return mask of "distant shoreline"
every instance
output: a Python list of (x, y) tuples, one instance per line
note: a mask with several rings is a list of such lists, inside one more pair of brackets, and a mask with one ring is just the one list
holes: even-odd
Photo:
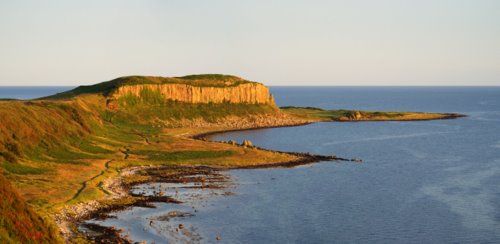
[[(43, 98), (30, 100), (10, 100), (0, 99), (0, 114), (3, 122), (0, 128), (0, 160), (7, 173), (14, 175), (12, 179), (15, 185), (30, 182), (17, 190), (30, 202), (39, 214), (50, 218), (46, 226), (54, 226), (55, 221), (60, 229), (53, 234), (68, 240), (82, 238), (75, 224), (98, 213), (120, 209), (138, 203), (143, 204), (165, 198), (143, 198), (129, 194), (127, 187), (137, 183), (155, 181), (152, 175), (136, 175), (137, 170), (148, 170), (158, 166), (175, 165), (178, 172), (189, 171), (194, 167), (215, 170), (290, 167), (326, 160), (362, 162), (358, 159), (348, 159), (330, 155), (278, 151), (257, 147), (250, 141), (206, 142), (206, 137), (218, 133), (304, 125), (321, 122), (406, 121), (415, 121), (459, 118), (465, 115), (421, 112), (396, 112), (349, 110), (329, 110), (311, 107), (278, 107), (268, 89), (262, 84), (234, 76), (211, 74), (177, 77), (127, 76), (89, 86), (80, 86), (74, 89)], [(24, 95), (36, 97), (35, 93), (25, 91)], [(39, 177), (41, 181), (30, 181), (33, 175)]]
[[(136, 206), (151, 206), (150, 203), (161, 202), (166, 202), (177, 203), (176, 199), (169, 196), (153, 196), (147, 197), (134, 195), (129, 192), (130, 188), (136, 185), (158, 182), (180, 182), (178, 175), (172, 175), (165, 177), (159, 177), (158, 175), (151, 177), (151, 174), (147, 173), (147, 180), (140, 180), (130, 184), (123, 184), (123, 173), (116, 179), (110, 179), (115, 182), (114, 189), (109, 189), (110, 192), (116, 192), (118, 188), (121, 193), (121, 198), (131, 198), (135, 199), (126, 203), (119, 203), (112, 205), (101, 206), (95, 205), (93, 209), (89, 210), (84, 208), (83, 218), (70, 220), (77, 226), (83, 225), (95, 232), (101, 233), (99, 237), (85, 236), (98, 242), (101, 241), (120, 241), (124, 243), (132, 243), (139, 240), (131, 240), (121, 235), (121, 231), (115, 228), (102, 226), (95, 224), (85, 224), (84, 221), (98, 217), (102, 218), (115, 211), (121, 211), (129, 207)], [(290, 154), (298, 157), (298, 159), (283, 162), (255, 165), (222, 167), (204, 166), (150, 166), (133, 167), (122, 170), (128, 175), (132, 174), (136, 175), (139, 170), (143, 170), (147, 172), (154, 170), (175, 170), (184, 171), (183, 177), (203, 174), (207, 176), (215, 172), (238, 169), (278, 168), (281, 167), (292, 167), (325, 161), (340, 160), (340, 161), (363, 162), (359, 159), (349, 159), (332, 156), (308, 154), (310, 153), (288, 152), (278, 151), (254, 146), (256, 149), (279, 153)], [(262, 129), (301, 126), (321, 122), (323, 121), (310, 122), (292, 123), (284, 125), (270, 126), (259, 126), (248, 128), (217, 130), (190, 135), (186, 137), (197, 140), (206, 141), (209, 136), (231, 132), (257, 130)], [(439, 119), (452, 119), (465, 117), (465, 115), (451, 113)], [(380, 120), (365, 120), (361, 121), (335, 121), (338, 122), (365, 122), (382, 121)], [(212, 143), (218, 143), (231, 144), (231, 142), (208, 141)], [(195, 180), (191, 179), (193, 183), (203, 183), (200, 179)], [(420, 119), (414, 121), (431, 120), (437, 120), (435, 119)]]

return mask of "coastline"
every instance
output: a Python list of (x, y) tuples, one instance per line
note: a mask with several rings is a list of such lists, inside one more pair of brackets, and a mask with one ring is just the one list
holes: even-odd
[(344, 123), (373, 122), (380, 122), (401, 121), (405, 122), (412, 121), (419, 121), (442, 120), (455, 119), (460, 118), (467, 117), (467, 115), (455, 113), (441, 113), (442, 117), (436, 118), (410, 119), (406, 120), (400, 119), (387, 119), (383, 120), (379, 119), (369, 119), (347, 120), (340, 120), (336, 119), (328, 120), (317, 120), (319, 119), (312, 120), (300, 121), (296, 123), (292, 123), (281, 125), (268, 125), (243, 128), (226, 129), (210, 131), (201, 133), (197, 133), (192, 135), (188, 135), (189, 138), (195, 139), (202, 140), (206, 141), (206, 137), (217, 134), (227, 133), (230, 132), (247, 131), (263, 129), (292, 127), (301, 126), (318, 123), (324, 123), (339, 122)]
[[(146, 177), (130, 183), (124, 181), (125, 177), (136, 176), (140, 170), (148, 170), (160, 168), (165, 168), (167, 169), (173, 166), (134, 166), (123, 169), (119, 176), (107, 179), (103, 185), (103, 189), (111, 194), (112, 201), (103, 203), (98, 200), (95, 200), (66, 207), (59, 213), (55, 215), (55, 219), (66, 241), (78, 238), (88, 239), (89, 237), (78, 230), (78, 226), (87, 220), (95, 218), (101, 218), (112, 212), (123, 210), (130, 207), (136, 206), (151, 207), (151, 203), (160, 202), (173, 202), (173, 199), (165, 196), (157, 197), (152, 197), (134, 196), (129, 192), (130, 188), (136, 185), (155, 182), (162, 182), (175, 180), (175, 177), (152, 178)], [(237, 166), (230, 166), (178, 165), (173, 167), (180, 170), (189, 170), (196, 169), (190, 173), (194, 174), (197, 168), (203, 168), (213, 171), (224, 171), (238, 169), (252, 169), (265, 168), (292, 167), (324, 161), (343, 161), (362, 162), (357, 159), (346, 159), (331, 155), (318, 155), (307, 153), (278, 151), (254, 146), (253, 149), (291, 155), (299, 158), (293, 160), (266, 164)], [(266, 128), (274, 128), (300, 126), (315, 123), (314, 121), (304, 123), (302, 121), (298, 123), (291, 123), (283, 125), (263, 126), (259, 126), (248, 128), (220, 130), (212, 131), (186, 136), (196, 140), (206, 141), (206, 136), (221, 133), (237, 131), (254, 130)], [(106, 240), (111, 240), (120, 241), (124, 243), (134, 243), (120, 236), (120, 232), (116, 229), (100, 226), (93, 226), (94, 231), (100, 231)], [(215, 141), (207, 141), (213, 143), (226, 143)]]
[[(154, 203), (167, 203), (180, 204), (184, 203), (173, 196), (166, 196), (161, 190), (152, 195), (135, 194), (130, 190), (136, 186), (145, 184), (156, 183), (193, 184), (198, 186), (189, 186), (192, 188), (201, 188), (205, 189), (218, 188), (214, 181), (209, 179), (220, 177), (222, 170), (204, 166), (179, 166), (171, 165), (169, 166), (156, 166), (152, 167), (144, 166), (135, 167), (119, 177), (112, 180), (121, 182), (118, 186), (126, 195), (121, 197), (128, 200), (125, 204), (120, 202), (102, 207), (98, 207), (88, 212), (81, 218), (72, 220), (76, 228), (78, 233), (73, 233), (81, 235), (85, 238), (100, 243), (108, 243), (112, 242), (125, 243), (135, 243), (136, 241), (123, 236), (123, 231), (114, 227), (107, 227), (92, 223), (85, 223), (85, 221), (92, 219), (103, 219), (108, 218), (110, 213), (121, 211), (131, 207), (135, 207), (156, 208)], [(147, 177), (131, 182), (123, 182), (124, 177), (131, 176), (130, 174)], [(83, 232), (78, 227), (83, 227), (93, 233)]]
[[(60, 228), (66, 241), (78, 238), (88, 239), (90, 237), (78, 230), (78, 226), (88, 219), (106, 217), (109, 213), (126, 209), (133, 206), (154, 207), (150, 204), (157, 202), (177, 202), (173, 198), (166, 196), (142, 196), (134, 195), (129, 192), (131, 187), (141, 184), (156, 182), (166, 182), (175, 180), (175, 176), (163, 177), (152, 177), (148, 175), (141, 179), (133, 182), (124, 182), (125, 177), (136, 176), (140, 170), (167, 169), (173, 167), (179, 170), (188, 170), (192, 176), (201, 168), (211, 171), (223, 171), (235, 169), (250, 169), (284, 167), (292, 167), (324, 161), (339, 161), (362, 162), (360, 159), (348, 159), (330, 155), (318, 155), (307, 153), (278, 151), (254, 146), (253, 149), (292, 155), (299, 158), (293, 160), (273, 163), (254, 165), (232, 166), (177, 165), (171, 166), (135, 166), (122, 169), (120, 174), (116, 177), (108, 178), (102, 188), (111, 193), (111, 202), (102, 203), (98, 200), (73, 205), (66, 208), (55, 216), (56, 222)], [(305, 122), (303, 120), (298, 122), (278, 125), (270, 125), (241, 128), (222, 129), (187, 135), (185, 137), (197, 140), (206, 141), (208, 136), (216, 134), (238, 131), (256, 130), (261, 129), (299, 126), (322, 122), (359, 122), (380, 121), (380, 120), (322, 121), (314, 121), (310, 120)], [(103, 240), (111, 240), (120, 241), (123, 243), (132, 243), (131, 241), (121, 236), (121, 232), (113, 228), (100, 226), (97, 225), (92, 227), (94, 231), (98, 231), (103, 234)], [(420, 119), (414, 121), (448, 119), (454, 119), (467, 116), (465, 115), (450, 113), (443, 117), (431, 119)], [(229, 143), (229, 142), (207, 141), (213, 143)], [(382, 120), (385, 121), (402, 121), (400, 120)], [(239, 146), (244, 145), (235, 144)]]
[[(108, 183), (104, 189), (112, 193), (116, 198), (114, 202), (110, 204), (101, 204), (97, 201), (89, 203), (80, 204), (76, 211), (76, 215), (60, 214), (58, 220), (58, 225), (71, 225), (70, 232), (65, 233), (65, 239), (70, 240), (76, 237), (81, 237), (98, 242), (117, 241), (123, 243), (133, 243), (139, 240), (131, 240), (122, 236), (122, 231), (112, 227), (107, 227), (96, 224), (89, 224), (84, 222), (91, 219), (102, 219), (107, 218), (109, 214), (117, 211), (121, 211), (131, 207), (138, 207), (155, 208), (154, 203), (172, 203), (181, 204), (184, 203), (171, 196), (158, 195), (152, 196), (147, 196), (134, 194), (130, 191), (134, 186), (152, 183), (186, 183), (205, 184), (200, 188), (211, 188), (211, 182), (204, 180), (215, 173), (220, 173), (231, 170), (240, 169), (274, 168), (279, 167), (292, 167), (314, 163), (327, 160), (338, 160), (332, 159), (323, 158), (318, 155), (311, 155), (299, 160), (255, 166), (227, 167), (195, 166), (141, 166), (128, 168), (117, 177), (108, 179)], [(176, 174), (168, 174), (164, 176), (150, 174), (154, 171), (168, 171), (181, 172), (181, 177)], [(79, 230), (79, 225), (98, 233), (100, 234), (93, 237)], [(126, 182), (125, 177), (139, 177), (141, 179), (131, 182)], [(193, 176), (199, 176), (200, 174), (206, 176), (201, 178), (191, 178)], [(139, 173), (139, 171), (147, 172), (146, 175)], [(192, 180), (184, 180), (187, 178)]]

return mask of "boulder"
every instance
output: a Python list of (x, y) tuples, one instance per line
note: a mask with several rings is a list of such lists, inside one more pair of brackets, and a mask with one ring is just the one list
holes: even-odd
[(245, 147), (253, 147), (253, 143), (249, 140), (244, 140), (242, 145)]
[(347, 115), (349, 120), (358, 120), (362, 119), (363, 116), (362, 115), (359, 111), (352, 111), (347, 113), (349, 114)]
[(360, 120), (362, 118), (362, 114), (358, 111), (356, 111), (354, 115), (355, 120)]

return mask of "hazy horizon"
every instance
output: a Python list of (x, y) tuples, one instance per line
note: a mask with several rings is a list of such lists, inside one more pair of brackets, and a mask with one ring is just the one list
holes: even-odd
[[(394, 87), (400, 87), (402, 88), (407, 87), (409, 88), (414, 87), (416, 88), (421, 87), (452, 88), (457, 87), (455, 88), (470, 87), (479, 87), (477, 88), (486, 87), (492, 87), (496, 88), (500, 87), (500, 85), (403, 85), (346, 85), (303, 85), (299, 84), (283, 85), (271, 85), (263, 84), (269, 87), (382, 87), (380, 88), (387, 87), (387, 88)], [(75, 88), (79, 86), (87, 86), (92, 85), (97, 83), (92, 84), (70, 85), (0, 85), (0, 87), (17, 87), (21, 88), (40, 87), (60, 87)]]
[(500, 1), (487, 0), (469, 1), (436, 0), (410, 1), (399, 0), (363, 1), (265, 1), (237, 2), (228, 0), (206, 1), (54, 1), (48, 2), (7, 0), (0, 3), (0, 86), (68, 86), (89, 85), (127, 75), (174, 76), (207, 73), (231, 74), (273, 86), (499, 86), (500, 80)]

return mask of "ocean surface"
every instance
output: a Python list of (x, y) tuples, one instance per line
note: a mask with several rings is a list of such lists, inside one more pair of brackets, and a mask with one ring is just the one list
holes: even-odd
[[(210, 140), (248, 139), (258, 146), (277, 150), (332, 154), (347, 158), (361, 158), (364, 163), (338, 162), (325, 162), (292, 168), (233, 170), (225, 173), (232, 179), (233, 185), (223, 190), (207, 191), (183, 189), (178, 193), (185, 204), (158, 203), (155, 209), (137, 207), (113, 214), (116, 218), (91, 221), (104, 225), (121, 227), (134, 241), (186, 242), (175, 228), (180, 222), (190, 231), (192, 240), (208, 243), (500, 243), (500, 87), (270, 87), (279, 106), (312, 106), (330, 109), (449, 112), (465, 114), (469, 117), (449, 120), (403, 122), (386, 122), (320, 123), (303, 126), (226, 133), (212, 136)], [(190, 212), (195, 216), (149, 223), (156, 216), (163, 216), (172, 211)], [(0, 86), (0, 96), (10, 95)], [(23, 99), (27, 95), (17, 95)]]
[[(272, 149), (337, 155), (342, 157), (363, 159), (364, 163), (324, 162), (300, 167), (250, 170), (236, 170), (227, 172), (237, 185), (230, 189), (236, 195), (203, 197), (204, 201), (187, 201), (185, 205), (159, 204), (157, 209), (136, 208), (116, 214), (116, 218), (97, 223), (126, 228), (136, 240), (184, 242), (171, 228), (179, 223), (189, 226), (202, 242), (237, 243), (500, 243), (500, 87), (482, 87), (272, 87), (271, 90), (280, 106), (312, 106), (330, 109), (449, 112), (465, 114), (469, 117), (451, 120), (394, 122), (319, 123), (303, 126), (226, 133), (212, 136), (210, 140), (249, 139), (259, 146)], [(152, 228), (147, 227), (148, 220), (174, 210), (187, 211), (197, 209), (195, 216), (167, 223), (158, 223)], [(220, 235), (220, 242), (214, 239)]]
[(221, 200), (222, 207), (216, 209), (208, 227), (224, 233), (229, 242), (254, 243), (282, 243), (286, 242), (305, 243), (500, 243), (500, 88), (484, 87), (381, 87), (273, 87), (272, 91), (279, 105), (310, 106), (339, 109), (449, 112), (464, 113), (469, 117), (451, 120), (396, 122), (319, 123), (305, 126), (227, 133), (211, 137), (212, 140), (238, 140), (249, 139), (259, 146), (273, 149), (338, 155), (342, 157), (363, 159), (365, 163), (322, 163), (291, 169), (238, 170), (230, 172), (239, 183), (236, 196)]
[(42, 97), (55, 94), (61, 92), (69, 90), (75, 88), (72, 86), (0, 86), (0, 99), (19, 99), (23, 100), (28, 99), (33, 99)]

